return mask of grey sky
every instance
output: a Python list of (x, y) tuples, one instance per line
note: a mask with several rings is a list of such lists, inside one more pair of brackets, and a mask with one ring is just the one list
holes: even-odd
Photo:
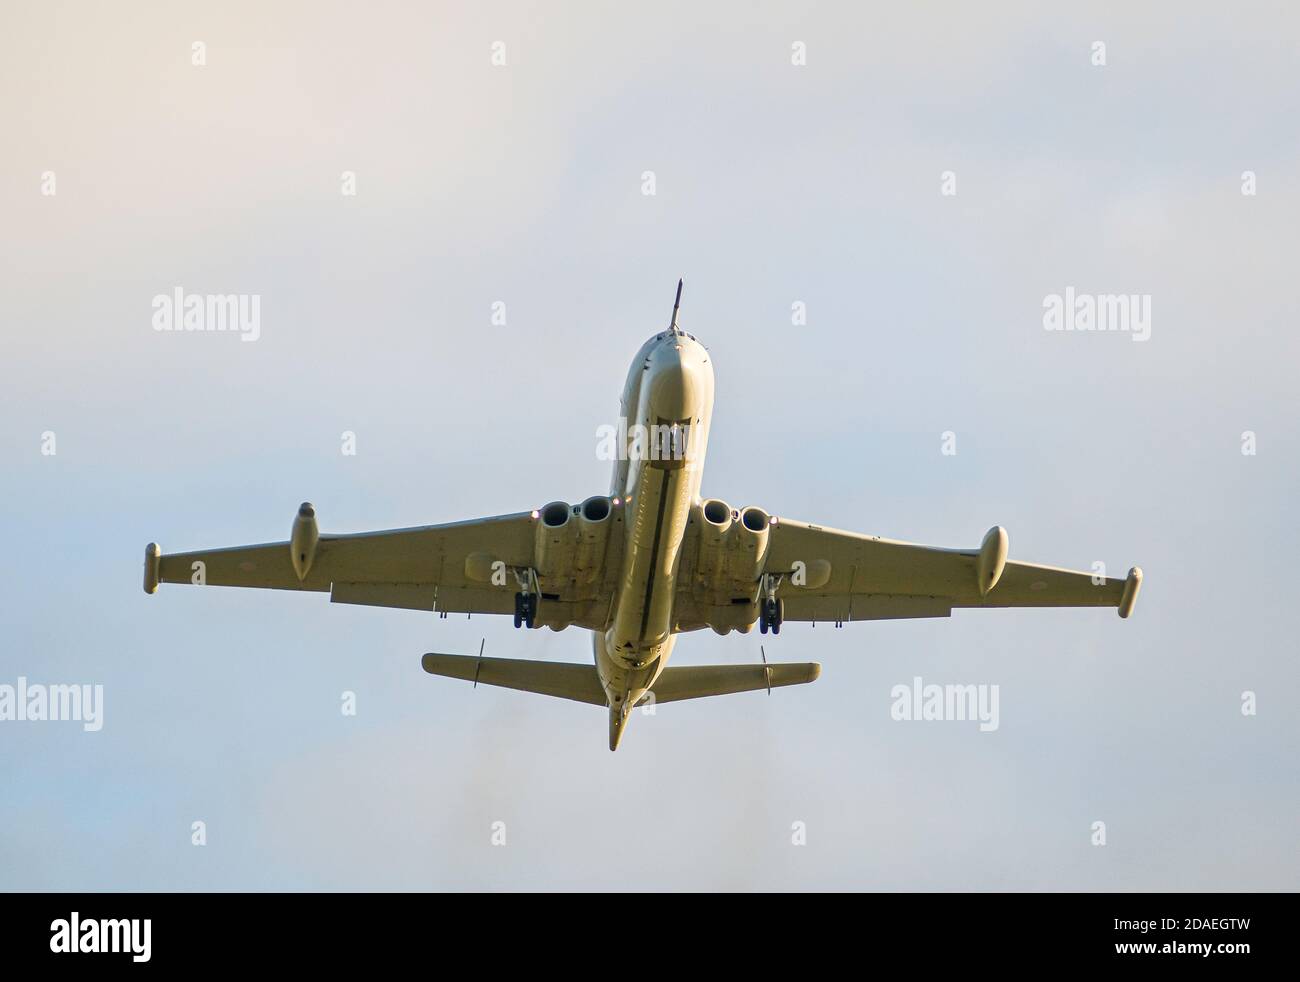
[[(103, 683), (105, 727), (0, 721), (0, 889), (470, 888), (1297, 889), (1297, 736), (1297, 257), (1300, 18), (1289, 4), (1104, 4), (1069, 13), (1034, 4), (729, 4), (604, 5), (231, 4), (30, 5), (6, 11), (0, 42), (0, 452), (7, 562), (0, 564), (0, 682)], [(329, 605), (322, 596), (139, 587), (143, 544), (176, 550), (284, 539), (299, 501), (315, 501), (324, 531), (352, 531), (477, 517), (605, 491), (609, 466), (594, 453), (634, 351), (668, 319), (676, 276), (686, 275), (682, 324), (711, 348), (719, 387), (704, 492), (797, 519), (932, 544), (974, 547), (992, 523), (1009, 528), (1012, 558), (1119, 574), (1138, 562), (1147, 578), (1132, 620), (1104, 611), (960, 611), (947, 620), (789, 628), (765, 643), (769, 659), (823, 663), (815, 685), (662, 707), (608, 753), (605, 715), (589, 707), (425, 676), (418, 656), (436, 650), (590, 661), (586, 633), (515, 632), (507, 622)], [(152, 296), (175, 289), (261, 295), (261, 339), (154, 332)], [(891, 721), (889, 689), (912, 680), (999, 684), (1001, 727)], [(1152, 296), (1152, 338), (1043, 331), (1042, 301), (1066, 289)], [(757, 661), (759, 638), (682, 637), (674, 664)], [(209, 845), (189, 845), (193, 820), (207, 822)], [(489, 846), (491, 822), (506, 822), (508, 846)], [(339, 714), (342, 691), (357, 692), (358, 716)], [(340, 195), (340, 172), (357, 173), (357, 196)], [(1258, 693), (1258, 716), (1241, 715), (1242, 691)], [(357, 456), (340, 455), (341, 432), (357, 433)], [(1107, 846), (1090, 845), (1092, 822), (1107, 822)], [(942, 432), (957, 433), (957, 456), (939, 454)], [(808, 325), (791, 325), (792, 302), (807, 303)], [(945, 170), (956, 172), (957, 196), (939, 195)], [(1089, 64), (1095, 40), (1107, 43), (1106, 67)], [(794, 821), (807, 823), (807, 846), (790, 845)]]

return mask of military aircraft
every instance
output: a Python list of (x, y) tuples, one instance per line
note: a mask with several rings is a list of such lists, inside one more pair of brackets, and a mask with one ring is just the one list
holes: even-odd
[(1047, 607), (1115, 607), (1125, 619), (1134, 609), (1143, 574), (1134, 566), (1123, 580), (1008, 560), (1008, 533), (995, 525), (975, 549), (938, 548), (832, 529), (772, 515), (758, 506), (737, 509), (718, 498), (701, 499), (700, 490), (714, 398), (714, 371), (707, 348), (678, 325), (682, 284), (679, 280), (670, 325), (643, 344), (632, 362), (622, 394), (620, 424), (609, 436), (615, 462), (610, 492), (573, 504), (558, 500), (526, 512), (453, 523), (356, 534), (320, 534), (313, 505), (300, 505), (288, 541), (166, 555), (152, 542), (145, 549), (144, 591), (153, 594), (162, 582), (328, 592), (332, 602), (454, 613), (512, 615), (516, 629), (583, 627), (593, 633), (594, 666), (430, 652), (421, 661), (430, 674), (575, 700), (608, 709), (610, 750), (616, 750), (634, 706), (809, 683), (821, 674), (817, 663), (734, 665), (667, 667), (678, 634), (696, 630), (779, 633), (785, 621), (820, 623), (949, 616), (954, 608)]

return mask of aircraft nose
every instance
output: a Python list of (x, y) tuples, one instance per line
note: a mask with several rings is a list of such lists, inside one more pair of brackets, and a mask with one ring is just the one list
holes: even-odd
[(665, 343), (651, 357), (650, 372), (650, 397), (652, 407), (657, 418), (675, 421), (698, 417), (706, 386), (704, 367), (699, 357), (686, 341)]

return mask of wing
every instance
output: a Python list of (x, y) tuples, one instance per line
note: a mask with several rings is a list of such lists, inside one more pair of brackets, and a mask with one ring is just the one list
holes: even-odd
[[(999, 528), (991, 529), (980, 548), (972, 550), (938, 548), (831, 529), (783, 519), (773, 522), (763, 569), (768, 574), (784, 574), (779, 596), (784, 600), (784, 620), (833, 621), (949, 616), (953, 608), (1042, 607), (1117, 607), (1124, 618), (1131, 612), (1141, 580), (1141, 571), (1135, 567), (1126, 579), (1103, 578), (1094, 574), (1006, 560), (1006, 533)], [(993, 583), (986, 591), (980, 587), (992, 577)]]
[[(330, 592), (332, 602), (455, 612), (512, 614), (514, 608), (515, 578), (504, 573), (493, 578), (490, 567), (499, 562), (499, 570), (530, 567), (533, 560), (534, 520), (529, 512), (461, 522), (356, 534), (310, 536), (314, 551), (303, 576), (299, 577), (294, 554), (298, 549), (299, 522), (294, 527), (294, 540), (271, 543), (164, 555), (153, 543), (146, 551), (145, 590), (152, 594), (160, 582), (322, 592)], [(310, 520), (310, 532), (315, 533), (315, 516), (305, 504), (299, 521)]]

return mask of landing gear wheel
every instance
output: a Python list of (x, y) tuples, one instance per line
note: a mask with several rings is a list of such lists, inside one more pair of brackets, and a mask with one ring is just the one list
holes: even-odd
[(538, 598), (536, 594), (519, 592), (515, 594), (514, 627), (518, 628), (524, 626), (530, 629), (535, 627), (538, 604)]
[(783, 600), (764, 598), (760, 604), (760, 633), (766, 634), (770, 631), (774, 635), (779, 634), (781, 625), (783, 621), (784, 607)]

